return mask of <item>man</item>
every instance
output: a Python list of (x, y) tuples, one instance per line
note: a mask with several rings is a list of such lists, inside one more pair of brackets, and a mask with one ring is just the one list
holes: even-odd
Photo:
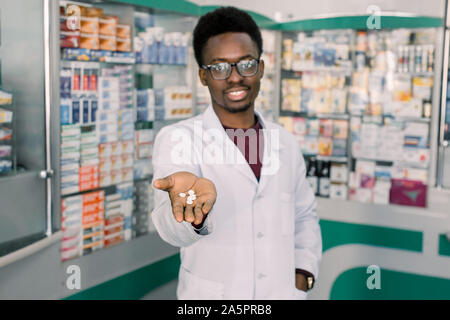
[(305, 164), (295, 137), (280, 126), (265, 120), (254, 109), (254, 102), (257, 96), (264, 71), (264, 61), (260, 60), (262, 49), (262, 38), (257, 25), (247, 13), (232, 7), (218, 9), (201, 17), (194, 31), (193, 37), (195, 55), (198, 63), (201, 82), (209, 88), (212, 104), (203, 114), (163, 128), (155, 140), (153, 160), (154, 171), (155, 203), (152, 219), (161, 238), (175, 246), (181, 247), (181, 263), (177, 293), (178, 299), (303, 299), (317, 277), (322, 246), (314, 196), (305, 177)]

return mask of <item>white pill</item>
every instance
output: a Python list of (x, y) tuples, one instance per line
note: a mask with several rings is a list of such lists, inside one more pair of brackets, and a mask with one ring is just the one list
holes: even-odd
[(183, 198), (187, 197), (186, 196), (186, 194), (184, 193), (180, 193), (179, 196)]
[(195, 191), (193, 191), (192, 189), (188, 191), (188, 194), (192, 196), (193, 195), (195, 195)]
[(188, 199), (186, 203), (190, 205), (193, 204), (193, 200), (188, 198)]
[(193, 200), (196, 200), (196, 195), (194, 195), (196, 194), (192, 195), (189, 197)]

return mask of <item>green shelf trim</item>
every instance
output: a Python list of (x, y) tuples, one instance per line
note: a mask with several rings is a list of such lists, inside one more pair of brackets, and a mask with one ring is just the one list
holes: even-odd
[(450, 256), (450, 241), (446, 238), (445, 234), (441, 234), (439, 237), (439, 251), (438, 249), (439, 255), (447, 256)]
[(337, 246), (356, 243), (384, 247), (399, 249), (418, 252), (422, 252), (423, 238), (423, 232), (368, 225), (364, 225), (327, 220), (320, 220), (320, 224), (321, 228), (323, 245), (323, 252)]
[(200, 7), (197, 5), (188, 1), (182, 0), (112, 0), (115, 2), (128, 4), (145, 7), (155, 9), (166, 10), (166, 11), (198, 16), (200, 13)]
[(380, 289), (375, 289), (369, 290), (367, 286), (367, 280), (373, 273), (367, 273), (367, 267), (360, 267), (348, 270), (342, 273), (336, 280), (333, 285), (330, 295), (331, 300), (450, 300), (450, 279), (444, 278), (434, 277), (417, 274), (395, 271), (384, 269), (380, 265)]
[(149, 265), (133, 271), (108, 281), (87, 289), (65, 298), (64, 300), (135, 300), (140, 299), (148, 293), (158, 287), (177, 278), (180, 265), (180, 257), (178, 253), (174, 255)]
[[(370, 16), (368, 15), (363, 15), (359, 16), (345, 16), (314, 19), (308, 19), (291, 22), (277, 24), (270, 28), (275, 30), (290, 31), (307, 31), (329, 29), (345, 29), (368, 30), (367, 21)], [(380, 16), (380, 28), (383, 29), (408, 28), (429, 28), (442, 27), (444, 21), (440, 18), (436, 17), (419, 16), (415, 17), (389, 16)]]

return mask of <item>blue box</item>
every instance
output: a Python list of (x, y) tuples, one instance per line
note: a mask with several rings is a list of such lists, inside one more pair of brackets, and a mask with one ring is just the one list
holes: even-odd
[(80, 123), (80, 101), (78, 100), (73, 100), (72, 103), (72, 124), (76, 124)]

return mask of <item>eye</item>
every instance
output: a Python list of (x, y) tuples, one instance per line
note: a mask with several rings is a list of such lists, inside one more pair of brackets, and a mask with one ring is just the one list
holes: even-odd
[(240, 68), (245, 69), (249, 69), (253, 67), (255, 63), (255, 60), (244, 60), (239, 62)]
[(213, 65), (212, 64), (211, 68), (213, 71), (217, 71), (221, 72), (226, 70), (227, 66), (227, 64), (225, 63), (221, 63)]

